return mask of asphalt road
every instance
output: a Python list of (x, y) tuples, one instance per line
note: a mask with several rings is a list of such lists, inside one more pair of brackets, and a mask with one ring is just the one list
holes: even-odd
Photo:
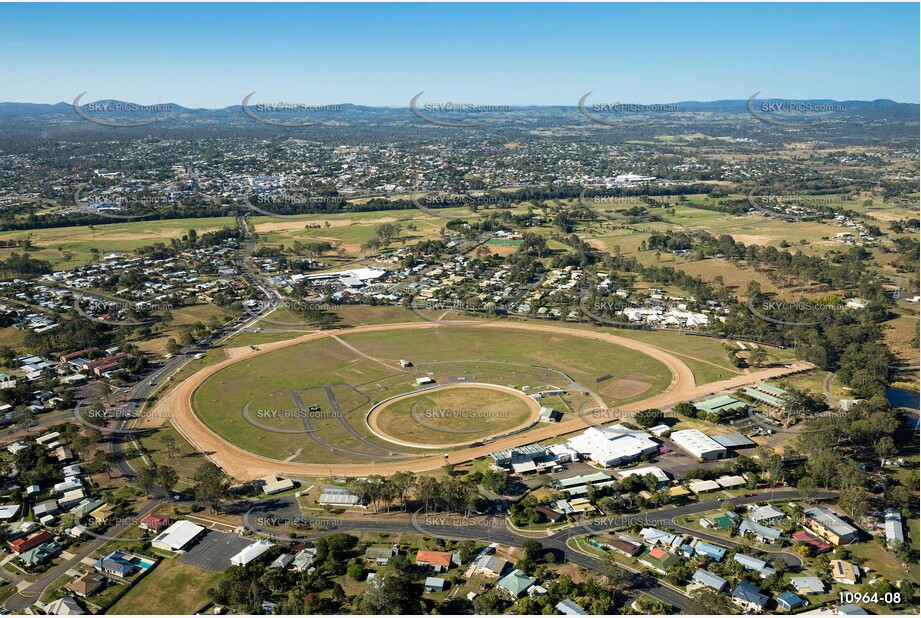
[[(336, 525), (318, 533), (298, 538), (312, 539), (340, 532), (379, 532), (420, 533), (439, 538), (483, 541), (519, 547), (527, 540), (537, 540), (547, 549), (553, 550), (569, 562), (598, 573), (603, 572), (603, 561), (574, 550), (567, 545), (568, 540), (589, 530), (593, 533), (638, 524), (654, 527), (676, 527), (672, 518), (720, 509), (725, 502), (715, 500), (659, 509), (636, 515), (599, 519), (600, 525), (572, 526), (547, 537), (522, 536), (509, 529), (503, 516), (497, 516), (479, 519), (474, 526), (466, 519), (457, 515), (439, 513), (425, 515), (417, 513), (411, 522), (390, 520), (382, 516), (369, 515), (365, 518), (351, 519), (337, 519), (331, 516), (328, 520), (335, 520)], [(266, 500), (255, 506), (244, 517), (244, 524), (249, 530), (257, 532), (265, 528), (257, 525), (260, 518), (269, 516), (292, 519), (303, 518), (293, 497)], [(653, 577), (639, 573), (633, 573), (631, 589), (641, 591), (672, 605), (683, 612), (688, 612), (688, 599), (686, 595), (662, 584)], [(755, 496), (733, 498), (732, 502), (738, 506), (765, 500), (791, 500), (800, 498), (799, 491), (788, 489), (755, 491)], [(782, 559), (796, 569), (802, 564), (798, 557), (785, 552), (770, 552), (750, 551), (766, 560)], [(712, 538), (715, 543), (732, 546), (738, 543), (720, 538)], [(817, 499), (833, 498), (836, 492), (819, 492)], [(696, 531), (682, 531), (700, 537), (705, 536)]]

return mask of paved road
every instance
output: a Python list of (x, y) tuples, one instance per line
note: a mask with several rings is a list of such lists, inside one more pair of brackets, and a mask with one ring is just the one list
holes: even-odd
[[(248, 328), (274, 309), (272, 295), (253, 275), (251, 281), (270, 301), (262, 311), (253, 315), (238, 318), (211, 335), (195, 343), (145, 376), (139, 381), (118, 394), (119, 405), (135, 412), (141, 407), (169, 376), (180, 369), (197, 354), (210, 348), (213, 344), (227, 339)], [(4, 605), (8, 610), (20, 612), (31, 606), (48, 586), (92, 553), (110, 541), (105, 538), (97, 538), (85, 546), (72, 558), (48, 571), (45, 576), (10, 597)], [(113, 427), (118, 431), (108, 432), (106, 447), (109, 452), (123, 455), (124, 445), (133, 435), (129, 430), (132, 418), (123, 418)], [(163, 502), (163, 498), (156, 496), (144, 504), (127, 522), (114, 526), (107, 531), (106, 536), (113, 537), (134, 525), (133, 521), (153, 511)], [(43, 417), (37, 427), (75, 419), (73, 410)], [(115, 465), (121, 475), (130, 478), (134, 477), (135, 471), (128, 462), (119, 457)], [(248, 248), (238, 262), (244, 269), (244, 275), (248, 274), (243, 263), (246, 256), (252, 253), (255, 243), (247, 228), (246, 235)], [(14, 585), (19, 584), (24, 580), (18, 576), (0, 567), (0, 577)], [(11, 437), (23, 431), (17, 428), (8, 428), (0, 432), (0, 437)]]
[[(38, 598), (46, 588), (89, 555), (110, 541), (106, 538), (97, 538), (83, 547), (74, 557), (51, 569), (39, 580), (27, 586), (9, 598), (4, 606), (11, 611), (20, 612), (26, 609), (36, 602)], [(135, 512), (133, 518), (125, 518), (129, 521), (115, 525), (106, 532), (107, 537), (114, 537), (134, 525), (133, 520), (142, 517), (157, 508), (162, 501), (158, 499), (151, 499)]]
[[(426, 515), (417, 512), (410, 522), (372, 515), (356, 519), (318, 518), (327, 521), (335, 519), (337, 525), (331, 529), (298, 537), (306, 540), (341, 532), (380, 532), (422, 533), (430, 536), (449, 539), (474, 540), (520, 547), (528, 539), (538, 540), (544, 547), (555, 551), (567, 561), (598, 573), (603, 571), (602, 561), (574, 550), (566, 544), (572, 537), (643, 523), (648, 526), (678, 528), (673, 522), (673, 518), (722, 508), (723, 501), (714, 500), (673, 507), (667, 507), (635, 515), (600, 519), (598, 525), (572, 526), (545, 537), (523, 536), (509, 529), (503, 516), (482, 517), (472, 525), (469, 520), (457, 515), (439, 513)], [(253, 532), (265, 529), (258, 524), (260, 517), (272, 517), (292, 519), (303, 518), (293, 496), (266, 500), (253, 507), (244, 517), (244, 525)], [(633, 587), (672, 605), (684, 612), (688, 611), (687, 596), (662, 584), (651, 576), (639, 573), (633, 575)], [(754, 496), (733, 498), (733, 503), (737, 505), (749, 504), (765, 500), (791, 500), (800, 498), (798, 490), (782, 489), (757, 490)], [(752, 550), (752, 554), (761, 555), (769, 560), (780, 558), (795, 568), (802, 564), (797, 557), (785, 552), (763, 552)], [(819, 492), (817, 499), (832, 499), (837, 492)], [(732, 541), (714, 537), (712, 541), (724, 545), (737, 545)], [(700, 531), (679, 530), (702, 538)]]

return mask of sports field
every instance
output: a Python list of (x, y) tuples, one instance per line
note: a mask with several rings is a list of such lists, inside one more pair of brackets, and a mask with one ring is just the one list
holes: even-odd
[[(567, 418), (577, 418), (579, 410), (624, 404), (663, 392), (673, 379), (668, 367), (642, 352), (583, 336), (491, 327), (487, 337), (479, 327), (441, 326), (437, 328), (399, 328), (371, 332), (329, 333), (318, 339), (276, 350), (229, 366), (206, 379), (193, 395), (194, 411), (211, 430), (245, 450), (273, 459), (309, 463), (353, 463), (400, 460), (425, 454), (425, 450), (395, 445), (372, 434), (364, 417), (377, 402), (421, 388), (416, 379), (427, 378), (439, 386), (472, 382), (504, 386), (532, 393), (550, 390), (564, 390), (554, 406)], [(521, 402), (490, 394), (473, 402), (468, 393), (448, 395), (448, 390), (419, 402), (408, 401), (409, 409), (395, 408), (395, 418), (406, 417), (415, 402), (417, 410), (448, 408), (506, 410), (509, 416), (481, 433), (469, 434), (473, 440), (520, 425), (528, 413)], [(436, 419), (434, 426), (454, 430), (467, 426), (463, 419)], [(425, 437), (424, 425), (405, 425), (400, 432), (387, 417), (387, 427), (401, 434), (412, 430)], [(467, 441), (450, 434), (437, 443), (452, 444)], [(400, 367), (401, 358), (413, 362), (411, 367)]]
[(374, 426), (377, 432), (402, 444), (429, 445), (449, 445), (472, 442), (512, 430), (535, 420), (537, 404), (525, 395), (498, 388), (489, 388), (476, 385), (449, 385), (396, 399), (377, 406), (374, 412)]

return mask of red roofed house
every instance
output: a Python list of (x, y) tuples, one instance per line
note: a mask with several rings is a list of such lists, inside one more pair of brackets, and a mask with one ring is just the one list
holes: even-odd
[(11, 549), (18, 554), (25, 552), (44, 543), (53, 539), (53, 535), (48, 532), (49, 531), (42, 530), (30, 536), (17, 539), (9, 542)]
[(832, 545), (813, 535), (805, 531), (797, 531), (792, 536), (797, 541), (806, 543), (813, 547), (814, 550), (819, 554), (827, 552), (832, 549)]
[(437, 572), (446, 571), (451, 567), (453, 555), (449, 552), (423, 551), (420, 550), (416, 556), (416, 564), (422, 566), (427, 566), (432, 568)]
[(167, 526), (170, 521), (168, 517), (162, 515), (148, 514), (140, 520), (141, 527), (152, 531), (158, 531)]

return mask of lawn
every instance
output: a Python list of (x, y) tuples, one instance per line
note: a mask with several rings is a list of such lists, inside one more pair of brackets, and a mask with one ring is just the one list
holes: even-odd
[(194, 613), (208, 602), (207, 589), (216, 586), (222, 574), (199, 569), (171, 560), (162, 560), (158, 565), (113, 606), (106, 612), (110, 614), (177, 615), (190, 615)]
[[(64, 227), (0, 232), (0, 240), (29, 239), (33, 246), (29, 253), (32, 258), (49, 260), (56, 269), (68, 269), (91, 262), (93, 254), (91, 249), (98, 249), (100, 258), (110, 252), (130, 252), (139, 247), (160, 242), (169, 244), (170, 239), (179, 238), (188, 233), (188, 229), (195, 229), (200, 236), (206, 232), (237, 226), (232, 217), (203, 218), (148, 221), (134, 221), (125, 223), (99, 224), (91, 226)], [(16, 248), (0, 249), (0, 259), (5, 259), (13, 252), (22, 253), (22, 249)]]
[(452, 444), (472, 441), (507, 431), (526, 422), (530, 415), (529, 406), (518, 397), (510, 393), (491, 389), (465, 387), (444, 389), (399, 400), (380, 408), (377, 425), (386, 434), (396, 439), (417, 444)]
[[(613, 390), (609, 396), (601, 395), (607, 403), (627, 403), (662, 391), (671, 381), (669, 369), (651, 357), (604, 342), (561, 335), (508, 329), (490, 329), (488, 335), (469, 327), (441, 327), (344, 334), (267, 353), (227, 368), (208, 379), (194, 395), (194, 407), (207, 425), (239, 446), (265, 456), (296, 461), (353, 461), (356, 451), (364, 453), (362, 461), (378, 459), (393, 449), (393, 445), (380, 441), (364, 427), (364, 414), (375, 401), (416, 390), (416, 377), (431, 374), (438, 384), (462, 375), (465, 380), (536, 389), (563, 388), (572, 379), (583, 385), (597, 385), (596, 379), (616, 373), (611, 386), (627, 385), (639, 388), (641, 393)], [(577, 409), (590, 398), (578, 390), (566, 395), (564, 408)], [(322, 413), (305, 420), (295, 396), (306, 406), (318, 406)], [(398, 359), (410, 359), (416, 365), (405, 372), (399, 367)], [(360, 435), (346, 431), (344, 420)], [(339, 406), (341, 414), (323, 414)], [(242, 414), (246, 404), (249, 420)]]
[[(168, 466), (176, 470), (180, 479), (176, 489), (181, 490), (191, 486), (191, 477), (199, 466), (207, 462), (205, 456), (191, 446), (179, 432), (169, 425), (165, 425), (153, 433), (142, 437), (138, 440), (155, 464)], [(171, 437), (176, 441), (170, 457), (164, 441), (164, 437)]]

